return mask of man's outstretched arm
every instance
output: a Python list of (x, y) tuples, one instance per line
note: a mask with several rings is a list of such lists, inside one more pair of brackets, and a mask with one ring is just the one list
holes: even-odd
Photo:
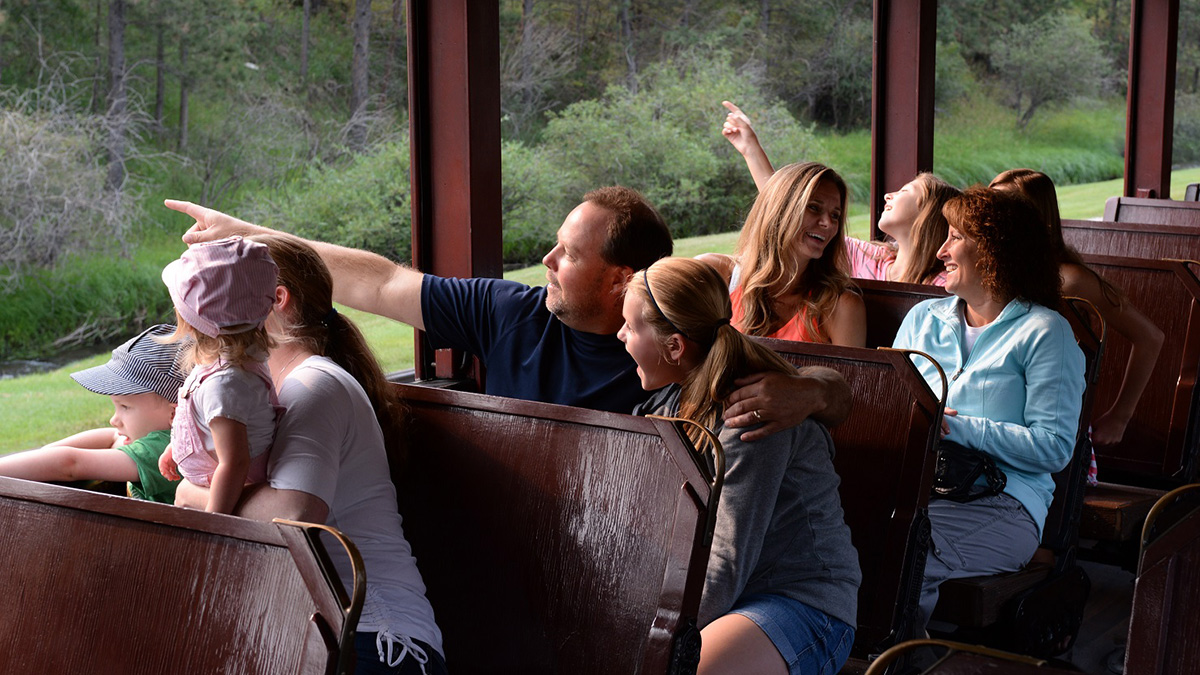
[[(316, 250), (329, 269), (333, 279), (333, 301), (353, 308), (391, 318), (420, 329), (424, 329), (420, 298), (423, 273), (395, 263), (374, 253), (310, 240), (302, 240)], [(193, 217), (196, 223), (183, 235), (183, 241), (189, 244), (213, 240), (233, 235), (270, 235), (295, 236), (252, 224), (207, 207), (184, 201), (166, 200), (165, 206)]]
[(751, 441), (763, 438), (778, 431), (798, 425), (810, 417), (830, 427), (840, 424), (848, 417), (852, 406), (852, 395), (848, 384), (839, 372), (828, 367), (813, 366), (798, 369), (794, 376), (776, 372), (758, 373), (734, 382), (739, 388), (730, 395), (724, 415), (725, 425), (731, 427), (757, 427), (741, 435), (742, 440)]

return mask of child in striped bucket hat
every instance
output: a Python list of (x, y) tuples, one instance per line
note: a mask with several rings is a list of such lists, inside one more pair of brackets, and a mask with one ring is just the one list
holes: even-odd
[(158, 458), (169, 443), (171, 422), (179, 389), (186, 376), (178, 364), (179, 346), (160, 341), (174, 333), (175, 326), (161, 324), (153, 326), (115, 349), (108, 363), (73, 373), (71, 377), (89, 391), (110, 397), (114, 408), (109, 427), (84, 431), (37, 449), (0, 457), (0, 475), (31, 480), (68, 482), (86, 480), (127, 481), (129, 496), (173, 505), (177, 481), (165, 480), (158, 468)]

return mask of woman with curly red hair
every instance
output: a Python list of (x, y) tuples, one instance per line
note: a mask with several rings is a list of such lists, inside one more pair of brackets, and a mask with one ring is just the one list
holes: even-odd
[[(1078, 429), (1084, 388), (1084, 359), (1067, 321), (1054, 309), (1060, 303), (1060, 270), (1035, 206), (1017, 194), (975, 186), (944, 206), (950, 233), (938, 254), (948, 270), (946, 288), (954, 296), (922, 302), (906, 315), (893, 346), (922, 351), (937, 361), (949, 382), (938, 463), (965, 458), (990, 468), (985, 475), (964, 481), (951, 499), (933, 499), (929, 508), (932, 532), (920, 602), (922, 621), (927, 621), (937, 601), (939, 586), (943, 580), (1018, 570), (1029, 561), (1038, 546), (1055, 485), (1051, 476), (1069, 463)], [(935, 392), (942, 390), (942, 376), (928, 359), (913, 360)]]

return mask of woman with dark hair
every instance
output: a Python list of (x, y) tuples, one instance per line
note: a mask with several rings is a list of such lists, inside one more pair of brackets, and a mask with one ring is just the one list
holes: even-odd
[[(278, 517), (332, 525), (354, 540), (363, 558), (367, 579), (366, 599), (355, 637), (356, 674), (445, 674), (440, 632), (403, 529), (390, 469), (401, 460), (405, 408), (386, 379), (356, 325), (333, 308), (331, 275), (313, 248), (289, 235), (256, 235), (250, 238), (267, 246), (280, 271), (274, 306), (265, 326), (277, 345), (270, 352), (268, 363), (280, 400), (288, 409), (280, 423), (267, 469), (269, 482), (247, 487), (235, 513), (242, 516), (267, 520)], [(178, 505), (203, 504), (203, 489), (189, 485), (177, 491)], [(340, 577), (349, 585), (353, 573), (340, 547), (329, 547)]]
[[(1065, 244), (1054, 183), (1046, 174), (1028, 169), (1012, 169), (1001, 173), (989, 185), (994, 189), (1016, 191), (1028, 198), (1039, 210), (1049, 238), (1048, 246), (1058, 264), (1064, 295), (1084, 298), (1094, 305), (1109, 327), (1130, 343), (1130, 351), (1121, 387), (1112, 405), (1092, 422), (1091, 438), (1097, 446), (1106, 446), (1120, 442), (1151, 375), (1164, 339), (1162, 331), (1127, 301), (1123, 292), (1084, 264), (1078, 253)], [(1090, 477), (1094, 482), (1094, 471)]]
[[(724, 427), (721, 418), (737, 379), (761, 372), (793, 373), (794, 368), (774, 353), (731, 328), (732, 308), (725, 282), (712, 267), (693, 259), (665, 258), (630, 277), (622, 306), (625, 323), (618, 335), (639, 366), (637, 370), (643, 389), (661, 389), (638, 411), (684, 417), (715, 431), (725, 451), (725, 477), (699, 612), (702, 648), (698, 673), (804, 673), (808, 675), (836, 674), (848, 657), (853, 640), (860, 572), (841, 507), (830, 436), (820, 424), (810, 420), (753, 442), (742, 441), (738, 430)], [(693, 442), (704, 447), (698, 430), (688, 430)]]
[[(883, 211), (878, 222), (879, 229), (889, 237), (890, 241), (867, 241), (845, 236), (850, 276), (858, 278), (943, 286), (945, 282), (945, 271), (936, 253), (946, 237), (947, 225), (941, 209), (947, 200), (959, 194), (959, 190), (930, 173), (922, 172), (899, 189), (885, 194)], [(760, 192), (764, 190), (775, 171), (756, 135), (747, 116), (735, 104), (725, 101), (724, 105), (729, 109), (722, 131), (727, 140), (742, 154)]]
[[(1019, 196), (976, 186), (945, 204), (950, 234), (938, 253), (947, 270), (946, 288), (954, 296), (920, 303), (905, 317), (893, 346), (922, 351), (938, 362), (949, 381), (939, 463), (978, 453), (995, 465), (988, 481), (984, 476), (962, 487), (956, 500), (934, 498), (929, 506), (932, 534), (920, 603), (923, 621), (927, 621), (937, 601), (939, 584), (946, 579), (1014, 571), (1026, 564), (1038, 546), (1054, 488), (1052, 474), (1069, 463), (1079, 423), (1084, 385), (1084, 359), (1067, 321), (1055, 309), (1060, 301), (1058, 264), (1048, 244), (1048, 236), (1033, 205)], [(943, 375), (926, 359), (913, 360), (934, 391), (941, 391)]]

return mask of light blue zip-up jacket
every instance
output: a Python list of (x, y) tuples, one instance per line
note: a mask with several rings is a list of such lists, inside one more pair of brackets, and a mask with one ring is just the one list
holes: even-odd
[[(964, 357), (964, 329), (959, 297), (922, 301), (905, 316), (893, 346), (926, 352), (940, 364), (949, 379), (947, 406), (958, 411), (958, 415), (945, 417), (949, 430), (946, 439), (990, 454), (1007, 475), (1006, 493), (1019, 500), (1036, 522), (1040, 536), (1053, 494), (1054, 484), (1051, 474), (1063, 468), (1070, 460), (1079, 425), (1084, 387), (1084, 358), (1067, 320), (1054, 310), (1018, 299), (1009, 302), (996, 319), (982, 330), (969, 356)], [(941, 380), (934, 366), (925, 359), (914, 356), (913, 361), (936, 394), (941, 392)]]

